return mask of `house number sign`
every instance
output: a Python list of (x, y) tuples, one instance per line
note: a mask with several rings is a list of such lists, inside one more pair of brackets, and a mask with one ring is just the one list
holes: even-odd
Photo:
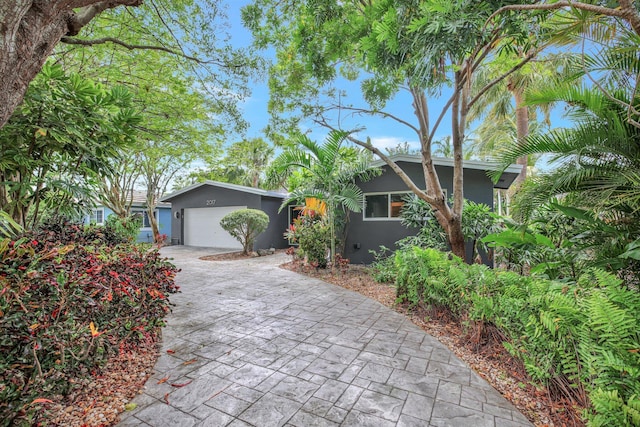
[(206, 200), (206, 206), (214, 206), (216, 202), (216, 200)]

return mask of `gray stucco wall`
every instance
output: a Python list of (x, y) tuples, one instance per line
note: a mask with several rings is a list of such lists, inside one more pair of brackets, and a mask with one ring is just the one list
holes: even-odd
[(270, 218), (270, 222), (267, 230), (258, 237), (255, 249), (264, 249), (272, 247), (277, 248), (288, 248), (288, 241), (284, 239), (283, 234), (286, 230), (288, 226), (288, 214), (286, 208), (279, 213), (278, 211), (284, 199), (262, 196), (262, 201), (261, 208)]
[[(378, 250), (381, 244), (395, 250), (395, 242), (407, 236), (415, 234), (418, 230), (405, 228), (398, 219), (391, 219), (363, 220), (363, 212), (357, 213), (351, 212), (348, 234), (345, 245), (345, 255), (353, 263), (372, 263), (373, 257), (368, 250)], [(493, 208), (493, 185), (485, 171), (470, 169), (464, 169), (464, 197), (472, 201), (486, 204)], [(384, 167), (383, 174), (367, 182), (362, 183), (358, 182), (364, 193), (388, 192), (409, 191), (405, 183), (388, 167)], [(400, 162), (398, 164), (411, 178), (419, 186), (424, 187), (424, 177), (421, 164)], [(453, 167), (435, 166), (443, 188), (447, 191), (448, 198), (452, 194), (453, 182)]]
[[(193, 190), (179, 195), (171, 199), (172, 207), (172, 211), (171, 234), (173, 239), (179, 238), (179, 244), (184, 244), (183, 210), (189, 208), (225, 207), (226, 206), (247, 206), (248, 208), (261, 209), (261, 204), (260, 195), (222, 188), (209, 185), (204, 185)], [(213, 206), (207, 204), (207, 200), (216, 200)], [(176, 212), (180, 212), (180, 218), (176, 218)]]

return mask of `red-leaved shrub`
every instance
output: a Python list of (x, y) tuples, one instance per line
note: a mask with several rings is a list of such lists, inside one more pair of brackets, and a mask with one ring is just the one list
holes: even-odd
[(38, 424), (38, 403), (32, 403), (35, 399), (69, 392), (70, 378), (90, 372), (110, 354), (125, 351), (141, 341), (154, 339), (163, 318), (171, 310), (166, 294), (178, 291), (173, 279), (178, 270), (159, 255), (158, 251), (147, 246), (119, 243), (104, 229), (63, 222), (48, 226), (24, 235), (14, 241), (0, 240), (0, 425)]

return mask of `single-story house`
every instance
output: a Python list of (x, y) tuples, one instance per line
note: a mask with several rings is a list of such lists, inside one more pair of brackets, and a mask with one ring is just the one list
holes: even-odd
[[(133, 191), (130, 213), (142, 216), (142, 224), (137, 239), (138, 242), (154, 242), (153, 235), (149, 221), (148, 212), (146, 206), (146, 193), (142, 191)], [(164, 202), (158, 202), (154, 214), (158, 222), (159, 233), (167, 236), (165, 241), (171, 242), (171, 204)], [(98, 205), (92, 209), (89, 216), (85, 218), (85, 223), (94, 223), (99, 225), (103, 225), (107, 218), (115, 213), (111, 209), (103, 205)]]
[[(229, 212), (244, 208), (260, 209), (270, 216), (269, 228), (257, 238), (255, 249), (284, 248), (288, 246), (283, 234), (296, 214), (294, 205), (278, 212), (287, 194), (214, 181), (207, 181), (189, 186), (164, 197), (160, 201), (172, 203), (171, 231), (172, 243), (194, 246), (241, 249), (241, 244), (220, 227), (220, 219)], [(368, 250), (378, 250), (381, 244), (392, 249), (397, 241), (416, 232), (401, 225), (399, 215), (403, 197), (410, 192), (407, 187), (396, 174), (381, 161), (376, 161), (373, 166), (382, 166), (383, 174), (369, 181), (357, 183), (365, 194), (364, 206), (361, 213), (351, 213), (348, 234), (345, 244), (345, 256), (353, 263), (371, 263), (374, 257)], [(478, 161), (464, 161), (464, 189), (466, 198), (479, 203), (484, 203), (493, 208), (493, 188), (508, 189), (521, 170), (519, 165), (512, 165), (504, 172), (499, 182), (495, 186), (487, 175), (487, 171), (495, 169), (495, 164)], [(420, 156), (396, 155), (391, 158), (419, 185), (425, 185)], [(453, 159), (434, 158), (437, 172), (444, 190), (450, 196), (453, 188)]]
[[(397, 174), (379, 159), (371, 165), (383, 168), (382, 174), (366, 182), (356, 182), (364, 193), (364, 205), (361, 213), (351, 212), (347, 239), (345, 243), (345, 256), (353, 263), (371, 263), (374, 259), (369, 250), (379, 250), (381, 245), (394, 249), (397, 241), (416, 232), (403, 226), (400, 221), (400, 211), (403, 204), (402, 199), (411, 192)], [(463, 174), (464, 184), (464, 197), (477, 203), (484, 203), (493, 209), (494, 189), (508, 189), (521, 171), (521, 165), (512, 165), (507, 168), (495, 186), (486, 173), (496, 169), (496, 165), (489, 162), (465, 160)], [(421, 155), (395, 155), (390, 158), (419, 186), (425, 184)], [(433, 158), (435, 167), (443, 189), (448, 197), (453, 193), (453, 158)]]
[(161, 202), (170, 202), (172, 209), (171, 232), (172, 244), (178, 244), (192, 246), (225, 248), (230, 249), (242, 249), (241, 243), (227, 232), (220, 225), (220, 221), (224, 216), (233, 211), (246, 208), (259, 209), (268, 214), (270, 222), (266, 231), (259, 235), (255, 245), (255, 249), (284, 248), (288, 247), (288, 242), (282, 237), (289, 223), (286, 209), (279, 213), (279, 209), (287, 195), (283, 193), (216, 181), (206, 181), (191, 185), (161, 198)]

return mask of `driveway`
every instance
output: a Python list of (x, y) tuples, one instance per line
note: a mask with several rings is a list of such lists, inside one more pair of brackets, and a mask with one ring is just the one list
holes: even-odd
[(124, 414), (119, 426), (143, 425), (160, 426), (450, 426), (531, 426), (526, 418), (496, 391), (439, 342), (399, 314), (364, 296), (324, 282), (281, 269), (277, 265), (287, 260), (283, 254), (245, 260), (220, 262), (202, 261), (197, 257), (213, 253), (210, 249), (174, 246), (161, 249), (182, 270), (176, 278), (183, 292), (170, 296), (175, 306), (164, 331), (161, 355), (142, 393), (134, 401), (138, 408)]

